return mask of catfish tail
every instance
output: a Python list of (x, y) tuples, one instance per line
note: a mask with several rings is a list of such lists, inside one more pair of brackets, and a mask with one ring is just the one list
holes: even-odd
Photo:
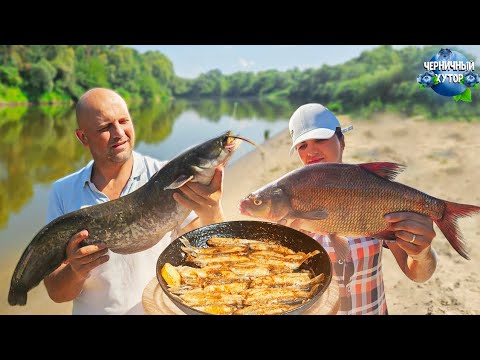
[(451, 202), (444, 200), (445, 206), (443, 217), (440, 219), (433, 219), (446, 238), (455, 250), (463, 257), (468, 260), (471, 260), (466, 250), (466, 244), (460, 231), (457, 224), (457, 219), (460, 217), (470, 216), (477, 212), (480, 212), (480, 207), (476, 206)]
[(15, 286), (12, 284), (9, 291), (8, 298), (8, 303), (12, 306), (19, 305), (23, 306), (26, 305), (27, 299), (27, 289), (22, 286)]

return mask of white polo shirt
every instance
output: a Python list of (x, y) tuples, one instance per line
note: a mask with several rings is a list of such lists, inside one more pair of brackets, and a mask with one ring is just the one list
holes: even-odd
[[(90, 277), (86, 280), (80, 294), (73, 302), (73, 314), (145, 314), (141, 301), (143, 290), (151, 279), (156, 276), (156, 263), (159, 256), (174, 238), (172, 232), (168, 232), (154, 247), (141, 252), (125, 255), (118, 254), (108, 251), (109, 261), (92, 270)], [(93, 164), (93, 159), (82, 169), (55, 182), (50, 193), (47, 214), (47, 223), (64, 214), (86, 207), (110, 201), (107, 196), (98, 190), (91, 180)], [(160, 161), (133, 151), (133, 167), (132, 174), (120, 196), (126, 195), (134, 191), (146, 183), (164, 165), (169, 161)], [(185, 226), (195, 218), (195, 213), (191, 212), (181, 226)]]

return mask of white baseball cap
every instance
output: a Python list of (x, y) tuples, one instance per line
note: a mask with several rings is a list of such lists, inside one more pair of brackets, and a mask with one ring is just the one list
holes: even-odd
[[(290, 150), (290, 156), (293, 153), (299, 143), (311, 139), (329, 139), (334, 135), (337, 128), (342, 128), (339, 121), (332, 112), (320, 104), (314, 103), (310, 103), (301, 106), (294, 112), (289, 121), (289, 131), (293, 144)], [(353, 129), (353, 125), (348, 127), (341, 129), (342, 133), (346, 133), (348, 131)]]

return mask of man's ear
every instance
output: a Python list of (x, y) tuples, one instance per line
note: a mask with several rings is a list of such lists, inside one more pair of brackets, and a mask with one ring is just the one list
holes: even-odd
[(86, 146), (88, 144), (88, 140), (83, 130), (78, 129), (74, 131), (76, 132), (75, 133), (77, 138), (82, 144), (82, 145)]

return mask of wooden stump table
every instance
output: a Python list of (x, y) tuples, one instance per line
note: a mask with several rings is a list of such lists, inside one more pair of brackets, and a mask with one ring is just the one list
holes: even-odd
[[(144, 290), (142, 298), (143, 306), (146, 314), (151, 315), (187, 315), (177, 307), (163, 291), (158, 282), (157, 278), (155, 276), (148, 284)], [(334, 315), (338, 312), (340, 303), (338, 283), (332, 279), (330, 285), (314, 305), (307, 310), (303, 315)]]

